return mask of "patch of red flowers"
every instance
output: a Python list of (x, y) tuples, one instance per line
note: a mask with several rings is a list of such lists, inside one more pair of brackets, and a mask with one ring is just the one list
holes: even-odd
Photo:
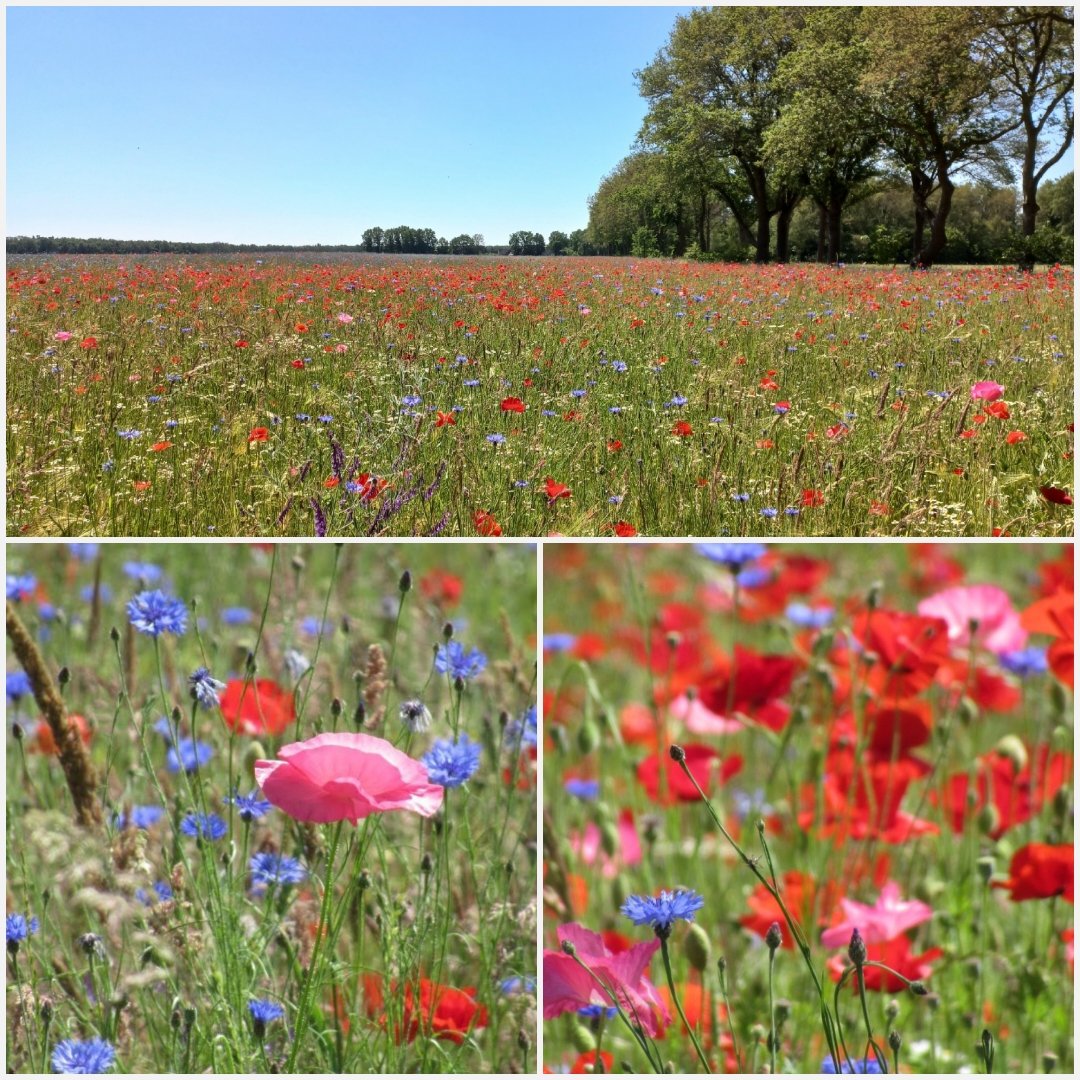
[(275, 681), (267, 679), (255, 679), (249, 682), (239, 679), (229, 680), (220, 698), (220, 710), (227, 726), (232, 730), (246, 735), (281, 735), (295, 719), (294, 701), (292, 693), (279, 686)]
[[(420, 1035), (451, 1041), (460, 1045), (471, 1031), (488, 1025), (487, 1008), (477, 1003), (475, 987), (457, 989), (422, 978), (416, 983), (405, 983), (403, 994), (396, 980), (390, 983), (390, 992), (400, 1001), (401, 1019), (392, 1032), (395, 1043), (412, 1042)], [(387, 1023), (387, 1011), (384, 996), (384, 981), (380, 975), (367, 974), (363, 976), (364, 1004), (368, 1016), (378, 1020), (384, 1028)]]

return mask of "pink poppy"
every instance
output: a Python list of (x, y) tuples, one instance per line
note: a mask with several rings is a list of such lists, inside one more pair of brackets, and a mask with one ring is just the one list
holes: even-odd
[[(560, 943), (568, 941), (574, 946), (577, 957), (614, 991), (622, 1008), (632, 1020), (637, 1020), (650, 1037), (658, 1037), (671, 1020), (670, 1013), (647, 974), (649, 963), (660, 946), (659, 938), (637, 944), (622, 952), (611, 952), (600, 935), (576, 923), (561, 925), (557, 932)], [(549, 1019), (593, 1005), (611, 1007), (611, 999), (593, 977), (572, 957), (559, 950), (545, 950), (543, 954), (543, 1018)]]
[(973, 400), (992, 401), (998, 400), (1003, 396), (1005, 389), (1003, 385), (993, 381), (981, 381), (975, 383), (971, 389), (971, 396)]
[(580, 857), (584, 864), (591, 866), (599, 862), (604, 878), (616, 878), (621, 866), (632, 866), (641, 862), (642, 851), (632, 812), (628, 808), (620, 813), (617, 825), (618, 850), (613, 858), (602, 850), (602, 831), (595, 823), (589, 821), (582, 834), (572, 833), (570, 837), (571, 850)]
[(355, 319), (350, 314), (342, 312), (338, 314), (337, 319), (338, 322), (344, 325), (352, 323)]
[(730, 719), (712, 711), (696, 696), (681, 695), (671, 703), (669, 711), (674, 718), (683, 721), (688, 731), (698, 735), (712, 735), (735, 734), (743, 731), (745, 727), (744, 723), (737, 719)]
[(1019, 650), (1025, 646), (1028, 634), (1024, 629), (1007, 593), (998, 587), (990, 585), (954, 586), (920, 601), (918, 611), (921, 616), (941, 619), (948, 625), (948, 636), (951, 643), (962, 646), (972, 643), (996, 654)]
[(63, 331), (58, 331), (53, 336), (55, 341), (62, 342), (66, 342), (73, 336), (71, 332)]
[(825, 930), (822, 934), (822, 944), (827, 948), (847, 947), (850, 942), (853, 930), (858, 929), (865, 942), (869, 944), (887, 942), (914, 927), (932, 918), (933, 912), (929, 906), (917, 900), (907, 901), (900, 900), (900, 886), (895, 882), (890, 881), (885, 884), (875, 905), (866, 905), (844, 898), (839, 900), (845, 916), (844, 921)]
[(297, 820), (325, 823), (346, 820), (355, 825), (358, 820), (378, 811), (409, 810), (428, 818), (436, 813), (443, 801), (443, 788), (428, 781), (426, 767), (382, 739), (366, 734), (344, 732), (324, 734), (280, 748), (277, 761), (257, 760), (254, 768), (256, 780), (268, 800)]

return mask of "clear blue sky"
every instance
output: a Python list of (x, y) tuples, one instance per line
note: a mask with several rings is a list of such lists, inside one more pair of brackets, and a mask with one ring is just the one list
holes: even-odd
[[(504, 243), (516, 229), (570, 231), (587, 223), (587, 199), (602, 178), (630, 149), (645, 111), (633, 77), (665, 43), (680, 7), (398, 8), (17, 8), (7, 10), (7, 235), (28, 234), (264, 243), (354, 243), (372, 225), (432, 227), (441, 236), (480, 232), (489, 243)], [(1072, 152), (1050, 174), (1059, 175), (1072, 168)]]
[(632, 145), (645, 110), (632, 75), (662, 48), (681, 8), (20, 8), (7, 11), (7, 233), (230, 242), (353, 243), (372, 225), (432, 227), (441, 236), (480, 232), (489, 243), (504, 243), (516, 229), (569, 231), (587, 224), (587, 198)]

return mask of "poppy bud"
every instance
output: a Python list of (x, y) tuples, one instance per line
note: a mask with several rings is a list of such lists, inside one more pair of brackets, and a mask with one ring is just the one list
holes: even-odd
[(577, 738), (577, 746), (581, 754), (587, 755), (595, 751), (600, 743), (600, 736), (598, 728), (590, 719), (586, 719), (578, 729)]
[(877, 608), (884, 588), (883, 582), (879, 581), (875, 581), (871, 585), (868, 591), (866, 601), (868, 609), (872, 611)]
[(896, 999), (892, 999), (886, 1004), (885, 1015), (887, 1020), (890, 1024), (895, 1021), (899, 1014), (900, 1009), (898, 1001)]
[(917, 996), (923, 996), (927, 997), (927, 1004), (935, 1012), (940, 1005), (940, 996), (936, 994), (931, 994), (921, 980), (915, 980), (909, 986), (909, 990)]
[(516, 1038), (518, 1049), (524, 1052), (529, 1050), (531, 1044), (528, 1036), (524, 1029), (519, 1029)]
[(1055, 817), (1060, 818), (1071, 816), (1071, 811), (1072, 795), (1071, 790), (1067, 785), (1063, 785), (1055, 794), (1052, 803), (1052, 809)]
[(1055, 681), (1051, 687), (1051, 700), (1055, 713), (1062, 716), (1066, 715), (1069, 709), (1069, 704), (1068, 695), (1064, 687)]
[(573, 1019), (570, 1024), (570, 1037), (572, 1044), (579, 1053), (589, 1053), (596, 1050), (596, 1046), (594, 1036), (585, 1025)]
[(70, 669), (65, 665), (60, 668), (57, 674), (57, 680), (60, 686), (64, 686), (70, 682), (71, 676)]
[(421, 860), (420, 867), (421, 873), (425, 876), (429, 875), (433, 868), (433, 861), (430, 853), (425, 852)]
[(446, 622), (442, 629), (442, 634), (444, 641), (448, 643), (453, 638), (454, 630), (452, 623)]
[(690, 926), (689, 931), (684, 941), (683, 946), (686, 957), (692, 968), (700, 973), (704, 971), (708, 964), (711, 947), (708, 935), (699, 924), (695, 923)]
[(1001, 823), (1001, 817), (1000, 812), (995, 804), (989, 803), (980, 810), (977, 820), (977, 824), (981, 832), (985, 835), (991, 835), (997, 831)]
[(993, 876), (995, 869), (995, 859), (991, 856), (982, 856), (977, 860), (976, 865), (978, 875), (983, 884), (987, 884)]
[(1051, 1051), (1045, 1051), (1042, 1056), (1043, 1072), (1048, 1073), (1053, 1071), (1058, 1059), (1056, 1054)]
[(679, 764), (684, 764), (686, 757), (685, 751), (680, 745), (672, 744), (669, 750), (669, 753), (672, 760)]
[[(851, 961), (857, 968), (861, 968), (866, 961), (868, 956), (866, 946), (858, 929), (854, 928), (852, 933), (848, 949), (848, 956)], [(779, 927), (774, 922), (773, 926), (775, 926), (779, 936)]]
[(614, 822), (607, 820), (602, 823), (601, 828), (601, 849), (608, 857), (614, 857), (619, 849), (619, 840), (617, 827)]
[(994, 747), (995, 752), (1011, 761), (1017, 773), (1021, 771), (1028, 765), (1028, 751), (1018, 736), (1011, 734), (1001, 738)]
[(120, 638), (119, 632), (115, 626), (110, 629), (110, 639), (114, 644), (119, 642)]
[(574, 957), (576, 954), (576, 949), (572, 942), (565, 940), (561, 944), (562, 952), (567, 955)]
[(627, 897), (627, 887), (623, 874), (619, 874), (611, 880), (611, 889), (612, 905), (615, 910), (621, 908)]
[(334, 698), (331, 703), (330, 709), (332, 718), (336, 719), (340, 717), (343, 710), (343, 702), (338, 698)]
[(404, 595), (410, 591), (412, 587), (412, 578), (409, 570), (405, 570), (401, 575), (398, 586), (400, 594)]
[(774, 1013), (778, 1027), (782, 1026), (791, 1016), (792, 1008), (792, 1004), (787, 998), (778, 998), (774, 1004)]
[(978, 720), (980, 715), (980, 711), (978, 705), (969, 697), (965, 695), (960, 699), (957, 710), (961, 723), (965, 726), (970, 726)]
[(353, 724), (354, 728), (358, 733), (362, 729), (366, 719), (366, 707), (362, 697), (358, 702), (353, 714)]
[(17, 741), (21, 741), (25, 736), (25, 730), (22, 724), (16, 721), (12, 723), (12, 735)]
[(249, 772), (253, 772), (255, 761), (266, 759), (266, 751), (262, 744), (257, 740), (253, 740), (247, 747), (244, 754), (244, 763), (245, 769)]

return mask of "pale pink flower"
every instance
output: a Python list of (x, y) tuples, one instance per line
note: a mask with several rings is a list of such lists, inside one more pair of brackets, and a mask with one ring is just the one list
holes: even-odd
[(996, 654), (1019, 650), (1025, 646), (1028, 635), (1023, 627), (1007, 593), (999, 587), (990, 585), (953, 586), (918, 602), (919, 615), (940, 618), (946, 622), (950, 641), (959, 645), (974, 644)]
[(344, 312), (338, 314), (337, 319), (338, 322), (345, 325), (352, 323), (354, 321), (354, 317)]
[(900, 899), (900, 885), (890, 880), (884, 886), (875, 904), (871, 906), (846, 899), (839, 900), (845, 916), (843, 923), (826, 929), (822, 934), (822, 944), (827, 948), (846, 947), (850, 942), (853, 930), (857, 929), (867, 945), (890, 941), (910, 929), (932, 918), (932, 909), (926, 904), (916, 900), (904, 901)]
[(682, 695), (672, 701), (669, 707), (670, 714), (676, 719), (682, 721), (689, 732), (699, 735), (718, 735), (738, 733), (744, 730), (745, 725), (737, 719), (725, 717), (709, 709), (699, 698)]
[(71, 332), (60, 330), (53, 335), (54, 340), (61, 342), (66, 342), (73, 336)]
[(973, 400), (992, 401), (1000, 399), (1004, 395), (1005, 387), (994, 381), (979, 381), (974, 384), (971, 389), (971, 396)]
[[(577, 957), (615, 992), (619, 1004), (632, 1022), (637, 1021), (650, 1037), (657, 1037), (671, 1021), (670, 1012), (646, 973), (652, 958), (661, 945), (657, 937), (618, 953), (610, 951), (600, 935), (575, 923), (560, 926), (557, 932), (560, 943), (568, 941), (574, 946)], [(548, 1019), (592, 1005), (612, 1007), (611, 999), (596, 980), (578, 964), (576, 959), (559, 950), (545, 949), (543, 955), (543, 1018)]]
[(334, 346), (335, 353), (345, 353), (348, 349), (348, 345), (344, 343), (339, 343)]
[(297, 820), (323, 823), (346, 820), (355, 825), (358, 820), (378, 811), (409, 810), (430, 818), (442, 804), (444, 788), (429, 782), (426, 767), (382, 739), (364, 733), (328, 733), (281, 747), (276, 761), (259, 760), (255, 764), (255, 777), (266, 799)]
[(587, 824), (583, 833), (571, 833), (569, 840), (572, 852), (578, 856), (585, 865), (591, 866), (599, 861), (604, 878), (614, 878), (622, 867), (634, 866), (642, 861), (642, 851), (632, 812), (628, 809), (621, 812), (617, 825), (619, 849), (614, 858), (608, 856), (602, 849), (602, 831), (593, 821)]

